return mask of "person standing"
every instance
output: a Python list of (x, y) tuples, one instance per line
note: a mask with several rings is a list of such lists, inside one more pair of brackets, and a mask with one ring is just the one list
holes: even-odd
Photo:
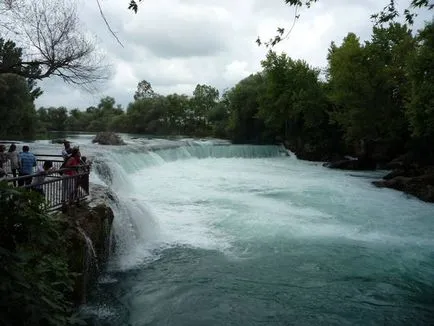
[[(22, 150), (23, 150), (19, 155), (20, 161), (20, 165), (19, 176), (25, 176), (33, 174), (33, 169), (36, 165), (36, 158), (33, 153), (30, 152), (29, 146), (25, 145)], [(32, 177), (27, 177), (29, 178), (19, 180), (18, 183), (19, 186), (28, 185), (30, 185), (32, 181)]]
[(65, 164), (64, 168), (70, 170), (66, 170), (64, 174), (63, 185), (63, 200), (64, 204), (70, 204), (76, 199), (77, 195), (77, 180), (72, 177), (78, 175), (78, 168), (80, 165), (80, 161), (81, 154), (78, 147), (74, 147), (71, 152), (71, 156), (67, 160)]
[(33, 190), (39, 193), (43, 196), (45, 196), (42, 183), (43, 183), (47, 174), (48, 173), (53, 169), (53, 165), (52, 161), (48, 161), (50, 160), (44, 162), (43, 166), (38, 166), (36, 170), (36, 172), (37, 176), (34, 177), (32, 183), (31, 182), (32, 187), (32, 191)]
[(72, 149), (69, 141), (65, 140), (64, 143), (64, 149), (62, 151), (62, 156), (65, 162), (70, 158), (72, 153)]
[[(16, 146), (15, 144), (11, 144), (8, 150), (8, 157), (10, 161), (11, 169), (12, 174), (15, 179), (17, 176), (17, 174), (20, 168), (20, 158), (18, 153), (16, 150)], [(16, 185), (16, 181), (14, 181), (13, 183), (15, 187)]]

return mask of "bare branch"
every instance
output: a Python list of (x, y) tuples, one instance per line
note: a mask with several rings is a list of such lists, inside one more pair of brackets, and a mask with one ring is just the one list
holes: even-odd
[[(92, 40), (80, 30), (78, 15), (74, 3), (69, 0), (26, 0), (23, 6), (9, 10), (8, 16), (15, 25), (15, 30), (18, 35), (18, 43), (23, 49), (23, 61), (20, 66), (0, 67), (0, 73), (11, 72), (33, 79), (42, 79), (52, 76), (58, 76), (68, 83), (78, 85), (88, 89), (95, 83), (109, 78), (108, 69), (101, 64), (103, 58)], [(39, 69), (33, 69), (31, 74), (26, 67), (38, 67)]]
[[(297, 4), (294, 4), (295, 8), (294, 17), (292, 24), (288, 31), (287, 31), (285, 35), (285, 29), (279, 27), (277, 30), (277, 35), (273, 38), (269, 39), (269, 41), (263, 43), (259, 37), (257, 38), (256, 43), (260, 46), (263, 44), (268, 48), (273, 47), (277, 44), (286, 39), (289, 37), (292, 31), (295, 26), (296, 22), (299, 18), (300, 17), (299, 12), (300, 7), (301, 9), (301, 5)], [(309, 5), (310, 7), (310, 2)]]
[(99, 0), (96, 0), (100, 13), (100, 14), (104, 21), (107, 27), (110, 32), (121, 46), (124, 47), (124, 46), (121, 42), (117, 36), (111, 28), (111, 27), (108, 22), (105, 16), (101, 7), (100, 2)]

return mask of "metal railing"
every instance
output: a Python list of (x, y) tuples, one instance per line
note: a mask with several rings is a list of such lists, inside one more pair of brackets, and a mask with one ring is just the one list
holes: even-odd
[[(50, 171), (15, 177), (2, 179), (11, 185), (28, 189), (40, 193), (44, 198), (49, 210), (54, 210), (75, 204), (86, 198), (89, 194), (89, 183), (90, 165), (81, 165), (59, 169), (64, 160), (53, 160), (49, 159), (53, 162), (53, 167)], [(37, 155), (37, 161), (42, 165), (45, 160), (40, 157), (54, 157), (54, 155)]]

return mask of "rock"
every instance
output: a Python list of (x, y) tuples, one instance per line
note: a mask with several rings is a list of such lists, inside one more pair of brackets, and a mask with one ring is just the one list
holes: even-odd
[(56, 144), (64, 144), (64, 142), (70, 142), (63, 138), (56, 138), (58, 139), (53, 139), (52, 138), (51, 143)]
[(414, 163), (415, 159), (413, 154), (411, 153), (407, 153), (402, 155), (401, 155), (392, 160), (388, 163), (385, 166), (386, 169), (406, 169), (416, 165)]
[[(287, 149), (292, 152), (296, 155), (298, 159), (317, 162), (320, 161), (322, 162), (332, 160), (337, 160), (342, 158), (342, 156), (330, 150), (330, 148), (324, 147), (320, 147), (315, 144), (311, 144), (300, 141), (292, 141), (284, 140), (283, 143), (279, 141), (277, 143), (284, 146)], [(277, 139), (280, 140), (280, 138)]]
[(406, 176), (406, 171), (403, 169), (397, 169), (392, 171), (385, 176), (384, 175), (383, 180), (389, 180), (399, 176)]
[(434, 202), (434, 172), (429, 174), (425, 174), (418, 176), (412, 177), (400, 176), (396, 176), (387, 180), (375, 181), (372, 183), (376, 186), (382, 188), (389, 188), (405, 192), (406, 193), (415, 196), (420, 199), (427, 202)]
[(92, 141), (94, 143), (98, 143), (102, 145), (125, 145), (125, 143), (119, 135), (115, 133), (111, 132), (99, 132)]
[(108, 261), (110, 250), (110, 237), (112, 224), (114, 216), (112, 210), (106, 203), (108, 200), (108, 189), (101, 189), (104, 187), (92, 185), (91, 191), (92, 197), (89, 201), (77, 207), (70, 207), (67, 212), (63, 213), (64, 218), (70, 225), (68, 238), (71, 246), (70, 264), (70, 271), (78, 273), (74, 289), (74, 301), (77, 305), (85, 303), (87, 294)]
[(330, 162), (324, 163), (323, 166), (334, 169), (353, 170), (375, 170), (376, 168), (376, 164), (374, 161), (365, 159), (343, 159), (345, 160), (341, 160)]

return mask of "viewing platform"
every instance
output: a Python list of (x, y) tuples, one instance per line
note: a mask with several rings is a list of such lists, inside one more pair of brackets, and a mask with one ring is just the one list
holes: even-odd
[(89, 195), (89, 185), (90, 165), (86, 164), (65, 168), (61, 168), (64, 161), (62, 155), (40, 154), (35, 154), (37, 165), (42, 166), (47, 159), (52, 162), (53, 166), (48, 172), (36, 173), (29, 175), (14, 177), (13, 178), (9, 163), (4, 164), (3, 169), (7, 174), (4, 178), (0, 179), (0, 181), (6, 182), (10, 185), (19, 188), (25, 188), (40, 193), (45, 199), (48, 210), (52, 211), (62, 209), (69, 206), (74, 205), (86, 199)]

